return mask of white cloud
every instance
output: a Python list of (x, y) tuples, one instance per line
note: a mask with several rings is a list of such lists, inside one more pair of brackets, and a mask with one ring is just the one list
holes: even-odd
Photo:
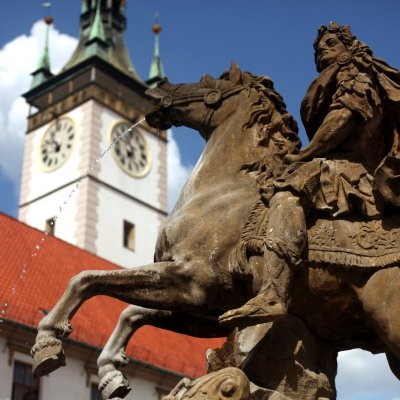
[(174, 139), (173, 133), (170, 129), (169, 133), (168, 156), (168, 207), (169, 211), (171, 211), (177, 200), (180, 192), (182, 188), (189, 176), (194, 166), (186, 166), (182, 164), (181, 157), (178, 145)]
[(340, 352), (338, 360), (338, 375), (336, 381), (338, 395), (338, 399), (343, 400), (394, 400), (399, 399), (400, 387), (400, 383), (390, 370), (387, 363), (385, 355), (382, 354), (374, 355), (368, 352), (357, 349), (352, 351)]
[[(37, 66), (38, 60), (44, 46), (46, 26), (43, 21), (38, 21), (32, 27), (30, 34), (18, 36), (0, 49), (0, 170), (13, 184), (16, 193), (19, 189), (25, 131), (27, 122), (28, 106), (21, 95), (29, 89), (31, 81), (31, 74)], [(49, 47), (51, 63), (51, 69), (53, 73), (58, 72), (68, 59), (76, 46), (77, 39), (59, 32), (51, 25)]]

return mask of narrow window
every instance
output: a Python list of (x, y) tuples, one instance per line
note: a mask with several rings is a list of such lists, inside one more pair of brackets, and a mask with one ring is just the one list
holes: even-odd
[(12, 400), (39, 400), (39, 380), (35, 380), (32, 375), (32, 366), (30, 365), (24, 364), (16, 361), (14, 365), (13, 377), (12, 396)]
[(55, 225), (56, 221), (55, 217), (54, 217), (47, 220), (46, 219), (45, 228), (45, 232), (47, 232), (47, 234), (54, 236), (55, 232)]
[(124, 220), (123, 231), (123, 246), (128, 249), (132, 251), (135, 251), (135, 225), (129, 222)]
[(101, 394), (98, 389), (98, 385), (94, 383), (91, 384), (90, 393), (90, 400), (102, 400)]

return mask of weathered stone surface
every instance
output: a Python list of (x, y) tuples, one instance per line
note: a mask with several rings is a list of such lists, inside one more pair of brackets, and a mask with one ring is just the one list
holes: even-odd
[(247, 377), (240, 369), (231, 367), (229, 368), (225, 368), (213, 373), (208, 374), (198, 379), (192, 381), (186, 378), (181, 381), (163, 400), (207, 400), (211, 399), (216, 400), (250, 400), (250, 383)]
[(337, 364), (336, 360), (337, 352), (334, 347), (329, 345), (311, 333), (307, 326), (298, 318), (290, 315), (287, 319), (273, 324), (269, 323), (257, 325), (237, 331), (229, 337), (228, 342), (220, 349), (208, 354), (209, 371), (213, 371), (228, 366), (240, 367), (252, 382), (256, 383), (258, 387), (252, 387), (250, 399), (259, 398), (265, 399), (276, 398), (283, 394), (289, 399), (319, 400), (322, 396), (331, 399), (336, 399), (336, 393), (334, 379), (336, 374)]
[[(53, 309), (38, 325), (37, 344), (61, 339), (71, 332), (69, 322), (82, 303), (94, 295), (108, 295), (132, 304), (123, 313), (99, 361), (99, 376), (120, 393), (128, 392), (128, 385), (117, 371), (125, 364), (124, 350), (134, 331), (146, 324), (202, 337), (231, 336), (223, 349), (208, 354), (210, 374), (197, 381), (184, 380), (171, 395), (174, 400), (206, 396), (209, 382), (219, 382), (225, 367), (239, 367), (252, 382), (249, 397), (255, 399), (335, 400), (336, 352), (357, 347), (386, 354), (392, 371), (400, 377), (400, 307), (398, 253), (400, 192), (398, 186), (400, 171), (400, 73), (372, 55), (372, 51), (352, 35), (349, 28), (333, 24), (320, 28), (314, 47), (318, 76), (311, 85), (302, 104), (301, 115), (311, 143), (300, 151), (296, 124), (270, 79), (243, 72), (235, 64), (217, 80), (207, 75), (198, 83), (174, 85), (165, 80), (148, 93), (154, 100), (154, 110), (146, 116), (151, 127), (163, 129), (183, 125), (198, 130), (206, 142), (205, 148), (170, 217), (159, 234), (153, 264), (121, 271), (86, 271), (73, 278), (67, 290)], [(36, 371), (49, 373), (61, 364), (48, 361), (46, 353), (35, 352)], [(234, 395), (248, 396), (228, 385)], [(119, 381), (108, 381), (114, 375)], [(224, 389), (224, 397), (232, 393)], [(59, 345), (56, 354), (63, 353)], [(239, 373), (239, 380), (247, 380)]]

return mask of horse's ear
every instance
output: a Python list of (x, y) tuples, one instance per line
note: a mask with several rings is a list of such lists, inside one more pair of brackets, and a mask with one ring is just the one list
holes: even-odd
[(242, 79), (241, 71), (239, 67), (236, 63), (237, 62), (232, 61), (229, 73), (230, 79), (231, 82), (237, 84), (241, 83), (241, 77)]
[(207, 88), (216, 88), (216, 83), (215, 79), (211, 76), (207, 74), (203, 76), (200, 82)]

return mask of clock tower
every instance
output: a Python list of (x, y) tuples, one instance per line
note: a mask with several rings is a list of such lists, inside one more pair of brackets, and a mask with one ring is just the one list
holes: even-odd
[[(148, 85), (140, 79), (131, 62), (124, 39), (126, 25), (125, 0), (83, 0), (80, 21), (80, 36), (77, 48), (60, 73), (56, 75), (51, 75), (46, 36), (46, 44), (37, 69), (33, 74), (32, 87), (24, 96), (31, 107), (25, 144), (19, 211), (19, 219), (27, 224), (48, 232), (66, 241), (122, 266), (129, 267), (152, 262), (155, 242), (160, 225), (167, 216), (167, 146), (166, 133), (155, 131), (143, 122), (127, 131), (134, 124), (142, 120), (151, 105), (145, 93)], [(150, 79), (161, 78), (162, 70), (153, 72)], [(96, 162), (103, 152), (109, 149), (100, 162)], [(156, 48), (158, 57), (158, 28), (156, 32)], [(50, 25), (52, 19), (48, 17), (44, 20)]]

